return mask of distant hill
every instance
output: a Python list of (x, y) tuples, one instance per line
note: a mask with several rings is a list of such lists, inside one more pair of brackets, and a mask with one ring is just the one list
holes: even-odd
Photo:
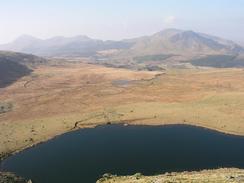
[(28, 75), (32, 72), (32, 68), (38, 65), (43, 64), (47, 62), (45, 59), (32, 55), (25, 54), (13, 52), (6, 52), (0, 51), (0, 88), (5, 87), (16, 81), (18, 79), (24, 76)]
[(87, 57), (95, 55), (99, 51), (113, 49), (124, 49), (130, 47), (130, 43), (123, 42), (117, 41), (104, 41), (100, 40), (92, 39), (86, 36), (64, 37), (54, 37), (49, 39), (43, 40), (32, 37), (33, 36), (23, 35), (18, 38), (14, 41), (8, 44), (0, 45), (0, 50), (5, 50), (16, 51), (25, 53), (29, 53), (41, 56), (51, 57), (54, 56), (63, 57), (67, 56), (71, 57)]

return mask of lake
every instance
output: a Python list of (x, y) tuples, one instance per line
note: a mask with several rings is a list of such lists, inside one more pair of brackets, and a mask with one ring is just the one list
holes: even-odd
[(146, 175), (151, 175), (174, 171), (194, 170), (209, 169), (223, 167), (231, 167), (244, 168), (244, 137), (227, 135), (214, 131), (196, 127), (183, 125), (153, 126), (141, 126), (105, 125), (90, 129), (82, 129), (59, 136), (49, 141), (23, 151), (4, 160), (1, 165), (1, 170), (14, 172), (21, 176), (32, 179), (36, 183), (59, 183), (76, 182), (93, 183), (105, 173), (110, 173), (120, 175), (131, 175), (140, 172)]

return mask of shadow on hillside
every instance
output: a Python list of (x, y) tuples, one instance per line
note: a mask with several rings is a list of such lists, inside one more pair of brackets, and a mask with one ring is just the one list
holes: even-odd
[(10, 61), (6, 59), (1, 60), (0, 58), (0, 88), (3, 88), (13, 83), (20, 78), (24, 76), (28, 75), (33, 71), (26, 66), (15, 62)]

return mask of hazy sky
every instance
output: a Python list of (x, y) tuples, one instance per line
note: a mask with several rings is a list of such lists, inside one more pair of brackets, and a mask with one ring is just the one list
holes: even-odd
[(129, 38), (138, 36), (151, 34), (166, 28), (172, 27), (182, 29), (198, 31), (213, 34), (237, 41), (244, 42), (244, 0), (86, 0), (0, 0), (0, 43), (4, 43), (10, 41), (23, 34), (29, 34), (41, 38), (48, 38), (54, 36), (64, 36), (87, 35), (93, 38), (106, 39), (118, 39)]

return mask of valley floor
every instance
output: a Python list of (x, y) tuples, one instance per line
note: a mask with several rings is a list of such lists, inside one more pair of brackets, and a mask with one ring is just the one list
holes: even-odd
[(2, 158), (6, 155), (47, 140), (56, 136), (79, 128), (92, 127), (102, 124), (113, 123), (141, 124), (152, 125), (177, 124), (189, 124), (208, 128), (231, 134), (244, 135), (244, 70), (240, 69), (169, 70), (164, 73), (140, 71), (141, 72), (122, 69), (109, 68), (81, 63), (74, 64), (53, 66), (44, 66), (36, 68), (31, 75), (22, 78), (13, 84), (5, 88), (0, 89), (0, 105), (11, 104), (12, 108), (0, 114), (0, 151)]

